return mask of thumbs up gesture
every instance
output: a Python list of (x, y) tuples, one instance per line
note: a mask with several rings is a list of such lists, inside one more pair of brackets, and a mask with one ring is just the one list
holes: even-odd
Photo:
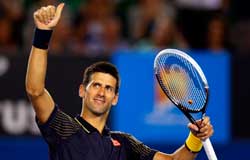
[(51, 5), (44, 7), (42, 7), (34, 12), (33, 16), (36, 27), (43, 30), (52, 30), (58, 23), (60, 19), (62, 11), (64, 7), (64, 3), (60, 3), (57, 7)]

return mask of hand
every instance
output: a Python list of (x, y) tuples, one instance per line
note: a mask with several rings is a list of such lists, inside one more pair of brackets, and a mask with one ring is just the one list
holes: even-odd
[(57, 7), (50, 5), (45, 7), (41, 7), (41, 8), (34, 12), (33, 16), (36, 27), (43, 30), (51, 30), (56, 26), (60, 19), (61, 15), (64, 5), (64, 3), (60, 3)]
[(194, 135), (202, 140), (204, 140), (212, 136), (214, 132), (213, 127), (210, 122), (210, 118), (206, 116), (203, 120), (200, 120), (196, 121), (199, 126), (198, 127), (194, 124), (190, 123), (189, 122), (188, 127)]

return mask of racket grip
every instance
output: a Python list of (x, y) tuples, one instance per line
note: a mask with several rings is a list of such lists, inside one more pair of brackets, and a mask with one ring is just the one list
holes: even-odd
[(207, 156), (209, 160), (217, 160), (217, 158), (214, 150), (210, 140), (208, 137), (207, 140), (206, 138), (203, 142), (202, 140), (203, 146), (204, 148)]

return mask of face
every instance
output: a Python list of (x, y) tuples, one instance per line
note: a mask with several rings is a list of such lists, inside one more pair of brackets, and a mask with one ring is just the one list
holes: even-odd
[(102, 116), (100, 115), (108, 114), (110, 109), (112, 105), (116, 105), (116, 104), (118, 100), (118, 96), (115, 92), (116, 83), (117, 83), (116, 79), (112, 76), (111, 75), (106, 73), (97, 72), (91, 75), (89, 84), (86, 86), (81, 85), (79, 90), (79, 94), (83, 99), (84, 113), (91, 113), (97, 116)]

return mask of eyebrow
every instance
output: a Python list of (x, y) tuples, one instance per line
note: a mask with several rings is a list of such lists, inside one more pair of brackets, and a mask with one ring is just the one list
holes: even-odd
[[(87, 86), (86, 89), (92, 85), (93, 84), (98, 84), (102, 85), (102, 83), (97, 81), (92, 80)], [(106, 87), (105, 88), (109, 87), (115, 89), (115, 87), (111, 86), (113, 85), (108, 84), (104, 86)]]
[(110, 85), (106, 85), (105, 88), (112, 88), (114, 90), (116, 88)]

